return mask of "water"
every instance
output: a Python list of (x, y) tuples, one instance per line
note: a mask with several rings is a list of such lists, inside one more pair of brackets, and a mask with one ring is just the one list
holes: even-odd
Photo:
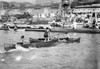
[(44, 33), (32, 32), (28, 32), (20, 31), (16, 32), (12, 30), (10, 31), (0, 31), (0, 39), (1, 37), (0, 41), (0, 45), (4, 44), (2, 43), (11, 42), (18, 42), (19, 41), (21, 36), (24, 35), (26, 40), (30, 39), (28, 38), (30, 37), (35, 38), (44, 36), (42, 34)]
[[(24, 52), (22, 51), (16, 51), (9, 54), (0, 54), (0, 59), (4, 58), (5, 60), (4, 62), (0, 61), (0, 69), (95, 69), (97, 68), (98, 60), (96, 59), (100, 58), (96, 56), (100, 54), (97, 54), (97, 49), (99, 53), (99, 49), (98, 48), (100, 39), (98, 38), (99, 34), (95, 35), (90, 34), (74, 33), (70, 33), (71, 37), (78, 38), (76, 37), (81, 37), (81, 39), (80, 43), (59, 43), (55, 44), (55, 47), (45, 48), (41, 48), (39, 49), (35, 48), (29, 51)], [(43, 33), (41, 32), (28, 32), (22, 31), (14, 32), (13, 30), (11, 31), (0, 31), (0, 44), (1, 49), (0, 47), (1, 52), (4, 44), (5, 43), (15, 43), (19, 41), (20, 41), (20, 37), (21, 35), (25, 35), (25, 39), (27, 43), (30, 37), (34, 38), (43, 37)], [(51, 36), (54, 36), (65, 37), (65, 34), (56, 35), (59, 33), (51, 33)], [(99, 68), (99, 65), (98, 66)]]

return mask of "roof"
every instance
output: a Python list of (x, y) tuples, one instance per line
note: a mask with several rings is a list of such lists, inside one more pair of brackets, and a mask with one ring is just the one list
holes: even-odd
[(93, 4), (91, 5), (85, 5), (79, 6), (75, 6), (75, 8), (100, 8), (100, 4)]

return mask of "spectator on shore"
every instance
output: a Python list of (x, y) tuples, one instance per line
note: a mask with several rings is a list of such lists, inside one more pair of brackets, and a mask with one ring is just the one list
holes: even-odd
[(24, 43), (24, 40), (25, 36), (23, 34), (21, 37), (21, 42)]
[(14, 31), (18, 30), (17, 29), (17, 24), (14, 23)]
[(92, 25), (93, 29), (97, 28), (96, 27), (96, 20), (94, 18)]

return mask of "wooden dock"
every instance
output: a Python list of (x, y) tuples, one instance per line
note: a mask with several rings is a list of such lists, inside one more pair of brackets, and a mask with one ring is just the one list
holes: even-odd
[[(100, 29), (90, 29), (86, 28), (74, 29), (62, 28), (55, 28), (51, 29), (51, 32), (55, 32), (64, 33), (68, 32), (71, 33), (87, 33), (90, 34), (88, 33), (93, 34), (99, 34), (100, 33)], [(25, 31), (31, 31), (44, 32), (46, 30), (44, 29), (33, 29), (29, 28), (31, 29), (25, 29)]]

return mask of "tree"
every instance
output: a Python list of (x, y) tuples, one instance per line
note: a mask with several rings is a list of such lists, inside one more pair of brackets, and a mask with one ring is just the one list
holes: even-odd
[(24, 4), (20, 4), (20, 9), (23, 10), (25, 9), (25, 5)]

